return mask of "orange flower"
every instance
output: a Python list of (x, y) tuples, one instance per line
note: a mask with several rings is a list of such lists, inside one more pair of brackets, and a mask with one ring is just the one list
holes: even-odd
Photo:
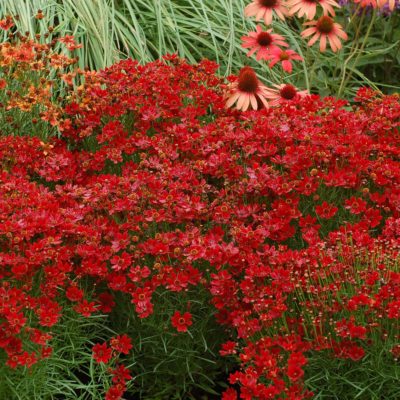
[(272, 29), (266, 30), (268, 31), (263, 31), (261, 26), (257, 25), (255, 32), (250, 32), (248, 36), (242, 36), (242, 47), (251, 49), (247, 54), (247, 56), (250, 56), (256, 52), (257, 52), (256, 59), (258, 60), (265, 59), (263, 60), (269, 59), (270, 53), (273, 50), (280, 49), (276, 46), (281, 46), (288, 47), (288, 44), (284, 41), (284, 37), (278, 34), (272, 34)]
[(255, 110), (257, 110), (261, 104), (268, 109), (268, 104), (265, 97), (267, 90), (266, 86), (262, 85), (258, 79), (254, 71), (251, 67), (243, 67), (240, 71), (237, 81), (231, 84), (230, 91), (226, 104), (226, 107), (230, 107), (237, 102), (236, 108), (245, 112), (250, 106)]
[(287, 8), (285, 2), (282, 0), (253, 0), (253, 2), (246, 6), (244, 12), (247, 17), (255, 16), (257, 21), (263, 18), (266, 25), (270, 25), (272, 22), (273, 13), (275, 12), (280, 19), (284, 20), (287, 13)]
[(299, 91), (297, 88), (290, 84), (281, 84), (279, 85), (274, 85), (277, 89), (269, 88), (267, 90), (266, 97), (270, 100), (269, 105), (274, 106), (290, 101), (299, 97), (302, 97), (308, 94), (307, 90)]
[(10, 29), (10, 28), (14, 26), (14, 24), (13, 20), (11, 16), (6, 16), (4, 19), (0, 20), (0, 29), (5, 30), (5, 31)]
[(76, 49), (82, 48), (84, 46), (81, 44), (77, 44), (75, 41), (75, 40), (74, 36), (70, 35), (66, 35), (58, 39), (58, 41), (64, 43), (66, 46), (68, 50), (72, 51)]
[(339, 7), (339, 5), (336, 1), (332, 0), (289, 0), (288, 5), (290, 9), (288, 14), (293, 15), (297, 13), (297, 17), (301, 17), (305, 16), (306, 18), (311, 20), (315, 17), (318, 3), (322, 8), (325, 16), (329, 14), (333, 16), (336, 14), (332, 6)]
[(342, 45), (339, 39), (347, 40), (347, 34), (343, 30), (340, 24), (334, 22), (332, 18), (328, 16), (321, 16), (317, 21), (313, 21), (305, 23), (304, 25), (308, 25), (313, 27), (308, 28), (301, 33), (301, 37), (307, 37), (313, 35), (315, 35), (309, 40), (308, 45), (311, 46), (315, 43), (320, 39), (320, 51), (323, 52), (326, 50), (326, 43), (328, 38), (331, 47), (334, 52), (340, 49)]

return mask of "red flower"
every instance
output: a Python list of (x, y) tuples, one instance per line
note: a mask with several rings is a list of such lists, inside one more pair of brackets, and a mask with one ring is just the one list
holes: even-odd
[(89, 302), (85, 299), (74, 307), (74, 310), (86, 317), (89, 317), (92, 313), (96, 311), (96, 307), (94, 302)]
[(5, 16), (7, 17), (1, 20), (0, 21), (0, 29), (6, 30), (5, 31), (10, 29), (14, 24), (13, 20), (11, 16)]
[(318, 216), (325, 219), (329, 219), (333, 217), (336, 213), (338, 210), (338, 208), (333, 205), (328, 203), (325, 200), (322, 204), (315, 207), (315, 210)]
[(189, 329), (187, 328), (192, 325), (192, 317), (191, 313), (187, 312), (186, 311), (183, 315), (178, 311), (176, 311), (172, 317), (171, 320), (172, 325), (179, 331), (177, 332), (185, 332)]
[(132, 346), (130, 337), (128, 335), (124, 334), (111, 339), (110, 342), (112, 349), (124, 354), (128, 354), (130, 350), (131, 350), (133, 346)]
[(229, 388), (223, 392), (222, 396), (222, 400), (237, 400), (237, 393), (233, 388)]
[(118, 365), (115, 369), (111, 370), (111, 374), (113, 375), (112, 382), (116, 384), (120, 383), (125, 384), (125, 382), (133, 378), (130, 374), (129, 370), (123, 365)]
[(287, 374), (290, 380), (293, 381), (297, 381), (303, 377), (304, 373), (304, 372), (302, 368), (296, 365), (290, 364), (287, 369)]
[(83, 294), (84, 294), (82, 290), (75, 286), (70, 286), (66, 291), (66, 297), (71, 301), (79, 301), (83, 298)]
[(94, 360), (98, 363), (103, 362), (103, 363), (107, 363), (111, 358), (112, 353), (112, 349), (107, 347), (107, 343), (104, 342), (103, 344), (99, 344), (99, 343), (95, 344), (92, 349), (93, 355)]
[(355, 361), (357, 361), (363, 358), (365, 354), (365, 353), (364, 349), (359, 346), (355, 345), (351, 345), (347, 350), (347, 354), (349, 358)]
[(221, 350), (219, 351), (220, 355), (224, 356), (236, 354), (237, 352), (237, 348), (236, 350), (237, 343), (232, 341), (227, 341), (221, 345)]
[(120, 385), (115, 385), (117, 386), (111, 386), (108, 390), (105, 397), (105, 400), (120, 400), (122, 397), (125, 389), (120, 387)]
[(351, 198), (346, 200), (345, 203), (345, 208), (350, 210), (349, 211), (353, 214), (359, 214), (365, 212), (367, 203), (363, 200), (361, 198), (351, 197)]
[(110, 313), (115, 305), (113, 294), (105, 292), (99, 295), (98, 298), (100, 304), (99, 305), (99, 309), (104, 313)]
[(39, 316), (39, 321), (40, 325), (50, 327), (56, 324), (58, 321), (61, 315), (61, 308), (57, 303), (50, 301), (46, 302), (37, 312)]
[(29, 368), (37, 362), (37, 358), (35, 353), (29, 353), (25, 351), (23, 353), (18, 356), (18, 364), (21, 366), (25, 366)]

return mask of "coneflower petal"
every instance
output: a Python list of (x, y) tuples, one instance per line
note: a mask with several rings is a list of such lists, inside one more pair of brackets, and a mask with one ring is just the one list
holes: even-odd
[(308, 43), (308, 46), (311, 46), (317, 42), (317, 41), (321, 35), (321, 34), (317, 32), (310, 40)]
[(317, 33), (316, 28), (314, 27), (313, 27), (305, 29), (302, 33), (301, 31), (301, 36), (303, 37), (307, 37), (315, 33)]
[(257, 100), (255, 96), (256, 95), (250, 94), (250, 99), (251, 105), (254, 110), (257, 110), (258, 108)]
[[(321, 35), (320, 44), (320, 50), (321, 52), (325, 52), (326, 50), (326, 41), (327, 35)], [(333, 51), (335, 51), (334, 49)]]
[(226, 107), (229, 108), (237, 101), (240, 95), (240, 92), (237, 92), (235, 93), (230, 97), (226, 103)]

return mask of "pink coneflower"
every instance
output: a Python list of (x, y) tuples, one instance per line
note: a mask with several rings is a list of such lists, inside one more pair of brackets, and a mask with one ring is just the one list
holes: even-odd
[(253, 2), (246, 6), (244, 12), (246, 17), (255, 16), (257, 21), (263, 19), (266, 25), (270, 25), (272, 23), (273, 13), (274, 11), (280, 19), (284, 20), (287, 13), (287, 8), (285, 2), (281, 0), (253, 0)]
[(249, 36), (242, 36), (242, 47), (251, 49), (247, 54), (248, 57), (257, 52), (256, 59), (259, 60), (264, 59), (264, 60), (268, 59), (271, 51), (277, 49), (279, 49), (278, 46), (288, 47), (288, 44), (285, 42), (284, 37), (278, 34), (272, 34), (272, 29), (266, 30), (268, 31), (263, 31), (261, 26), (257, 25), (255, 32), (249, 32)]
[(334, 52), (338, 51), (342, 46), (339, 37), (343, 39), (343, 40), (347, 40), (347, 34), (343, 30), (340, 24), (334, 22), (332, 18), (328, 16), (321, 16), (317, 21), (313, 21), (303, 24), (312, 26), (301, 33), (301, 37), (307, 37), (311, 35), (315, 35), (309, 40), (308, 45), (311, 46), (315, 43), (320, 39), (320, 51), (323, 52), (326, 50), (326, 43), (328, 38), (331, 47)]
[(289, 0), (288, 4), (289, 8), (289, 14), (293, 15), (297, 13), (297, 16), (300, 17), (304, 16), (308, 19), (312, 19), (316, 16), (317, 5), (321, 6), (325, 15), (329, 14), (333, 16), (336, 14), (332, 6), (339, 7), (339, 5), (336, 1), (332, 0)]
[(269, 67), (271, 68), (276, 64), (281, 61), (283, 70), (289, 73), (293, 72), (292, 71), (292, 64), (291, 60), (297, 60), (301, 61), (304, 59), (294, 51), (289, 49), (282, 50), (284, 49), (282, 49), (278, 48), (271, 51), (269, 59), (272, 61), (269, 63)]
[(267, 88), (268, 92), (265, 96), (269, 99), (269, 103), (271, 106), (275, 106), (285, 102), (290, 101), (299, 97), (302, 97), (308, 94), (307, 90), (299, 91), (297, 88), (290, 84), (281, 84), (279, 85), (274, 85), (277, 89)]
[(254, 71), (251, 67), (243, 67), (239, 73), (238, 80), (230, 85), (230, 92), (227, 97), (226, 107), (230, 107), (237, 102), (236, 108), (240, 110), (245, 111), (251, 106), (254, 110), (258, 109), (260, 102), (266, 108), (268, 108), (268, 104), (265, 97), (267, 90), (266, 86), (262, 85), (258, 79)]

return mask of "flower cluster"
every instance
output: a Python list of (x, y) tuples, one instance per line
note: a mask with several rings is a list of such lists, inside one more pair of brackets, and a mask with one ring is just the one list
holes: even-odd
[[(347, 40), (348, 36), (341, 24), (337, 23), (335, 9), (344, 5), (333, 0), (254, 0), (243, 9), (246, 17), (255, 17), (256, 21), (262, 20), (269, 29), (264, 29), (258, 23), (256, 30), (242, 37), (242, 47), (249, 50), (247, 56), (257, 55), (255, 59), (268, 61), (269, 69), (280, 63), (284, 72), (291, 74), (293, 69), (292, 61), (306, 61), (290, 47), (281, 34), (273, 32), (273, 19), (276, 15), (281, 21), (294, 16), (307, 20), (303, 23), (304, 29), (301, 33), (301, 37), (308, 39), (308, 47), (319, 41), (319, 50), (324, 53), (329, 46), (334, 53), (342, 48), (342, 40)], [(236, 104), (237, 109), (245, 111), (250, 108), (254, 110), (274, 106), (292, 99), (306, 95), (308, 91), (296, 89), (293, 85), (282, 83), (282, 79), (270, 89), (260, 82), (252, 68), (245, 66), (227, 89), (226, 94), (228, 108)], [(360, 57), (360, 53), (365, 47), (374, 19), (372, 19), (365, 35), (363, 43), (360, 48), (358, 42), (366, 7), (379, 9), (381, 14), (386, 14), (392, 12), (396, 6), (395, 0), (356, 0), (352, 3), (354, 7), (353, 14), (346, 24), (346, 29), (352, 28), (356, 31), (350, 54), (344, 63), (342, 70), (343, 74), (339, 89), (339, 94), (349, 79), (346, 75), (347, 63), (355, 57), (354, 66)], [(361, 13), (362, 17), (358, 20), (358, 27), (353, 27), (354, 17)], [(288, 23), (285, 28), (293, 31), (293, 26)]]
[[(173, 55), (143, 66), (129, 59), (98, 73), (85, 72), (85, 82), (70, 97), (55, 119), (63, 127), (60, 138), (49, 138), (46, 143), (35, 137), (0, 136), (0, 346), (10, 367), (29, 366), (51, 353), (51, 328), (61, 320), (66, 306), (82, 316), (113, 312), (117, 295), (128, 296), (137, 318), (147, 318), (153, 313), (155, 291), (183, 294), (190, 288), (203, 287), (210, 291), (218, 322), (230, 329), (233, 339), (223, 346), (221, 354), (237, 356), (238, 370), (230, 375), (231, 388), (225, 392), (223, 399), (282, 398), (299, 399), (311, 396), (302, 383), (309, 353), (325, 351), (335, 357), (361, 360), (376, 332), (389, 334), (400, 318), (398, 262), (400, 185), (399, 149), (400, 105), (398, 96), (381, 96), (367, 89), (360, 90), (353, 109), (344, 101), (314, 96), (297, 96), (275, 108), (266, 108), (256, 113), (240, 113), (225, 108), (225, 83), (215, 75), (217, 65), (206, 60), (194, 67)], [(106, 364), (116, 355), (137, 351), (129, 338), (123, 335), (93, 346), (93, 359)], [(178, 311), (178, 305), (169, 315), (169, 328), (179, 335), (197, 322), (195, 313)], [(131, 374), (121, 365), (112, 370), (114, 384), (107, 394), (107, 399), (120, 399)], [(246, 82), (264, 93), (250, 70), (245, 70)], [(262, 101), (262, 96), (242, 99), (247, 104)], [(400, 338), (393, 334), (393, 355)], [(374, 254), (367, 263), (365, 253)], [(290, 87), (278, 89), (290, 93)]]
[(67, 124), (71, 121), (61, 121), (62, 108), (57, 96), (67, 97), (75, 82), (79, 82), (79, 77), (85, 73), (76, 67), (78, 59), (61, 51), (58, 47), (59, 42), (70, 52), (80, 47), (75, 42), (73, 36), (60, 37), (48, 43), (45, 39), (54, 31), (54, 27), (49, 27), (48, 32), (43, 35), (37, 35), (34, 39), (17, 31), (12, 31), (14, 24), (12, 16), (8, 16), (0, 22), (0, 29), (8, 30), (8, 40), (0, 44), (0, 107), (2, 111), (0, 116), (1, 130), (3, 134), (23, 134), (30, 129), (39, 136), (48, 125), (60, 131), (64, 128), (63, 124)]

